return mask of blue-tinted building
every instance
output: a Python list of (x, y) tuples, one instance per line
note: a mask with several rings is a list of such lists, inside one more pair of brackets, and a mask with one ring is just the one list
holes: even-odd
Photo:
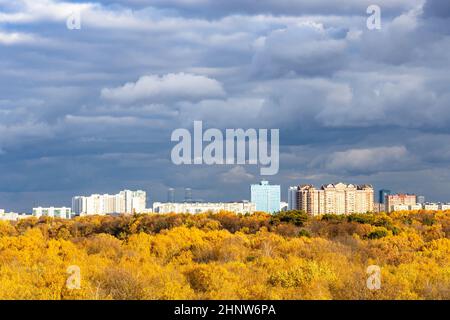
[(251, 185), (251, 202), (256, 204), (256, 211), (262, 211), (272, 213), (280, 211), (281, 194), (280, 189), (280, 185), (270, 185), (268, 181), (261, 181), (261, 184), (255, 184)]
[(385, 204), (385, 200), (386, 196), (391, 194), (391, 190), (384, 189), (380, 189), (382, 190), (379, 190), (379, 203), (381, 204)]

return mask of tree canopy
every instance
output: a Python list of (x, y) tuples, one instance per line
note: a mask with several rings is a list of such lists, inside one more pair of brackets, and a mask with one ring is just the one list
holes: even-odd
[[(46, 218), (21, 220), (17, 222), (0, 222), (0, 299), (450, 299), (450, 212), (396, 212), (389, 214), (355, 214), (342, 216), (328, 215), (313, 217), (299, 211), (288, 211), (272, 215), (261, 213), (250, 215), (238, 215), (229, 212), (209, 213), (195, 215), (185, 214), (110, 216), (90, 216), (66, 220)], [(366, 285), (367, 269), (371, 264), (381, 267), (381, 289), (369, 290)], [(70, 288), (67, 284), (69, 278), (75, 276), (68, 271), (70, 266), (75, 266), (80, 273), (79, 289)]]

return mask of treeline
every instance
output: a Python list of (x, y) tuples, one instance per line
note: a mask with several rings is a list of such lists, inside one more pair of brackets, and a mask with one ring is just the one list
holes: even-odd
[(357, 235), (362, 238), (375, 239), (398, 234), (402, 231), (408, 231), (415, 232), (428, 239), (435, 237), (450, 237), (450, 211), (413, 211), (395, 212), (389, 215), (384, 213), (376, 214), (360, 214), (340, 215), (328, 214), (316, 217), (297, 210), (291, 210), (271, 215), (262, 212), (244, 215), (228, 212), (197, 214), (154, 214), (107, 216), (92, 215), (68, 220), (41, 217), (40, 219), (30, 218), (0, 225), (0, 235), (19, 235), (33, 228), (39, 228), (47, 238), (66, 239), (82, 238), (102, 233), (111, 235), (119, 239), (126, 239), (131, 235), (139, 233), (155, 234), (178, 227), (183, 226), (205, 230), (216, 230), (223, 229), (232, 233), (241, 232), (247, 234), (254, 234), (262, 229), (287, 237), (305, 236), (310, 237), (314, 236), (331, 239), (341, 236), (350, 236)]
[[(288, 211), (272, 215), (261, 213), (242, 215), (226, 212), (193, 215), (187, 214), (108, 216), (89, 216), (66, 220), (47, 218), (31, 218), (12, 223), (0, 221), (0, 299), (450, 299), (450, 212), (396, 212), (392, 213), (310, 216), (300, 211)], [(381, 289), (372, 291), (368, 288), (366, 270), (369, 265), (378, 265), (381, 269)], [(80, 271), (81, 280), (79, 289), (71, 289), (67, 284), (69, 266), (76, 266)]]

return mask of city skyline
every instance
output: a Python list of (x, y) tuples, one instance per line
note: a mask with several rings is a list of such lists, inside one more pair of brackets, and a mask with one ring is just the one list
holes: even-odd
[[(174, 196), (175, 202), (181, 202), (185, 201), (185, 191), (186, 187), (182, 186), (178, 188), (169, 188), (160, 190), (157, 195), (149, 189), (128, 187), (127, 186), (122, 188), (110, 188), (83, 193), (83, 195), (104, 194), (110, 194), (115, 192), (118, 190), (136, 190), (143, 189), (147, 194), (147, 201), (149, 204), (155, 202), (167, 202), (169, 189), (174, 189)], [(7, 206), (0, 202), (0, 208), (15, 212), (25, 212), (30, 211), (31, 208), (40, 206), (45, 207), (53, 206), (57, 207), (70, 206), (71, 201), (75, 194), (82, 194), (76, 192), (67, 194), (67, 199), (63, 199), (59, 198), (53, 202), (49, 200), (44, 201), (34, 200), (28, 205), (18, 204), (12, 203), (12, 206)], [(447, 203), (450, 199), (450, 192), (447, 198), (443, 196), (439, 198), (431, 196), (427, 196), (421, 193), (415, 191), (413, 187), (409, 186), (408, 188), (398, 189), (389, 188), (393, 193), (402, 194), (415, 194), (426, 197), (427, 202), (438, 203)], [(245, 194), (247, 196), (236, 197), (218, 196), (202, 199), (193, 197), (197, 200), (205, 202), (229, 202), (247, 200), (251, 198), (249, 189)], [(288, 190), (291, 186), (312, 183), (299, 183), (299, 181), (294, 181), (290, 184), (286, 183), (276, 183), (274, 179), (270, 179), (269, 181), (274, 184), (279, 184), (281, 187), (281, 201), (289, 202)], [(378, 202), (379, 197), (378, 192), (386, 187), (377, 188), (372, 184), (376, 193), (374, 197), (375, 202)], [(344, 180), (338, 180), (331, 182), (326, 180), (322, 183), (317, 183), (319, 186), (332, 183), (337, 183)], [(195, 190), (191, 188), (191, 189), (195, 194), (199, 193), (199, 190)], [(359, 183), (348, 182), (356, 185)], [(256, 179), (254, 183), (259, 182)], [(361, 182), (363, 184), (369, 182)]]
[[(128, 188), (149, 191), (153, 200), (167, 199), (167, 188), (192, 188), (194, 198), (218, 201), (243, 198), (250, 183), (262, 180), (259, 166), (235, 165), (174, 165), (171, 160), (171, 132), (180, 128), (192, 130), (194, 121), (202, 121), (205, 129), (280, 129), (279, 174), (270, 177), (271, 183), (281, 185), (282, 198), (287, 199), (287, 187), (298, 183), (320, 185), (336, 180), (356, 184), (371, 183), (377, 190), (382, 188), (424, 195), (430, 202), (446, 201), (450, 195), (450, 135), (447, 124), (450, 119), (450, 98), (446, 84), (450, 82), (449, 33), (450, 3), (433, 0), (380, 1), (381, 29), (370, 29), (367, 25), (369, 1), (266, 1), (262, 4), (245, 0), (220, 6), (214, 1), (95, 1), (19, 0), (0, 2), (0, 65), (0, 177), (0, 207), (22, 212), (36, 206), (66, 205), (74, 194), (110, 193)], [(80, 12), (80, 28), (68, 28), (67, 19), (74, 12)]]
[[(384, 189), (378, 189), (367, 183), (359, 185), (350, 183), (344, 183), (341, 181), (324, 183), (317, 189), (311, 184), (295, 184), (288, 187), (284, 191), (282, 186), (271, 183), (264, 179), (256, 184), (249, 184), (247, 196), (234, 199), (215, 200), (207, 199), (196, 199), (192, 198), (192, 189), (187, 187), (178, 189), (178, 197), (176, 197), (177, 189), (171, 187), (166, 190), (166, 198), (156, 199), (149, 201), (151, 193), (145, 190), (130, 190), (130, 188), (126, 188), (118, 193), (114, 194), (95, 192), (89, 195), (72, 195), (70, 203), (64, 202), (57, 204), (54, 203), (45, 205), (39, 204), (24, 210), (16, 210), (0, 206), (0, 209), (6, 212), (28, 214), (36, 208), (63, 208), (67, 207), (72, 208), (72, 214), (80, 214), (84, 209), (73, 209), (75, 208), (91, 208), (88, 214), (111, 214), (140, 212), (141, 213), (148, 213), (149, 208), (151, 210), (154, 204), (165, 204), (172, 203), (177, 204), (190, 203), (234, 203), (251, 202), (260, 207), (259, 211), (267, 211), (261, 209), (261, 205), (257, 205), (257, 196), (255, 191), (255, 200), (252, 202), (253, 189), (258, 187), (267, 188), (280, 187), (278, 191), (280, 195), (279, 200), (280, 205), (284, 203), (287, 209), (299, 209), (299, 192), (311, 188), (315, 191), (342, 186), (354, 188), (358, 190), (364, 190), (366, 187), (371, 189), (371, 202), (375, 205), (383, 204), (380, 200), (379, 196), (382, 192), (386, 195), (401, 196), (413, 196), (418, 204), (450, 204), (450, 200), (436, 201), (432, 201), (428, 199), (424, 202), (425, 196), (412, 192), (401, 192)], [(117, 197), (121, 197), (124, 205), (117, 205), (118, 200)], [(263, 190), (263, 197), (268, 196), (270, 190)], [(137, 206), (133, 202), (134, 197), (139, 197)], [(115, 208), (118, 206), (123, 209), (116, 210), (107, 208)], [(368, 208), (368, 211), (377, 211), (374, 206), (372, 209)], [(311, 214), (318, 214), (309, 210), (304, 210)], [(129, 200), (125, 200), (127, 195), (132, 196)], [(96, 204), (86, 204), (90, 201), (94, 201)], [(350, 212), (357, 212), (353, 208)], [(281, 196), (284, 193), (286, 197)]]

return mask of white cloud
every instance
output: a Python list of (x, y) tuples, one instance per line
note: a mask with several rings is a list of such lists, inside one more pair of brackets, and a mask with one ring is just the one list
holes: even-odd
[(103, 98), (115, 101), (121, 103), (130, 103), (141, 100), (159, 101), (163, 101), (167, 100), (171, 101), (190, 100), (196, 101), (208, 98), (224, 97), (225, 92), (221, 84), (217, 80), (199, 75), (180, 73), (175, 74), (171, 73), (163, 76), (151, 75), (141, 77), (135, 82), (129, 82), (122, 86), (115, 88), (106, 88), (102, 89), (101, 94)]
[(39, 21), (64, 21), (70, 14), (95, 7), (95, 5), (90, 3), (80, 3), (60, 2), (49, 0), (20, 0), (18, 1), (13, 1), (14, 5), (11, 5), (7, 12), (0, 12), (0, 23), (7, 23), (22, 24), (31, 23)]
[(8, 33), (0, 31), (0, 44), (8, 45), (12, 45), (22, 43), (28, 43), (33, 42), (35, 41), (35, 37), (33, 35), (25, 33), (21, 33), (17, 32)]
[(329, 156), (327, 163), (325, 165), (326, 168), (333, 171), (358, 171), (367, 172), (380, 170), (383, 171), (387, 171), (408, 159), (408, 150), (403, 146), (393, 146), (391, 147), (381, 147), (358, 149), (351, 149), (344, 151), (335, 152)]

